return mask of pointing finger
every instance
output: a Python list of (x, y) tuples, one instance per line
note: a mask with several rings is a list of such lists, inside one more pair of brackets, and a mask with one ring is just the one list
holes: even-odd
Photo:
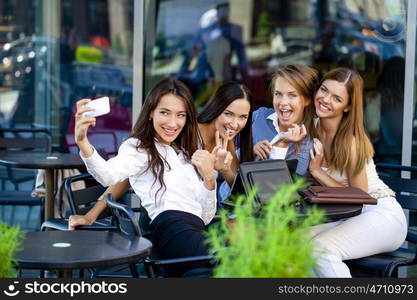
[(316, 144), (313, 145), (316, 155), (317, 156), (321, 155), (321, 152), (319, 148)]
[(306, 125), (302, 124), (301, 129), (301, 134), (305, 136), (306, 134), (307, 136), (307, 131), (305, 126)]
[(215, 134), (215, 138), (216, 146), (220, 146), (222, 145), (221, 142), (220, 138), (220, 134), (218, 130), (216, 130)]
[(228, 139), (228, 137), (222, 137), (222, 147), (223, 149), (227, 149)]
[(314, 154), (312, 149), (310, 149), (310, 155), (312, 160), (316, 159), (315, 158)]
[(92, 100), (86, 98), (84, 99), (79, 100), (76, 102), (76, 106), (78, 112), (85, 104), (86, 104)]

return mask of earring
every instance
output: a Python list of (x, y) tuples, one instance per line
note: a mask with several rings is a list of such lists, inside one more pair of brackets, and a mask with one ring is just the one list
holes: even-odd
[(152, 121), (152, 118), (150, 116), (149, 121)]

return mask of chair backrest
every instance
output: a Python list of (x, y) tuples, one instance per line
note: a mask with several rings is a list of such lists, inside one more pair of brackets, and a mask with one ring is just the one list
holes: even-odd
[[(408, 209), (410, 210), (417, 211), (417, 179), (413, 178), (413, 176), (417, 176), (417, 166), (404, 166), (393, 164), (384, 163), (376, 164), (378, 171), (379, 176), (383, 182), (396, 192), (396, 199), (404, 209)], [(407, 171), (411, 172), (411, 179), (401, 178), (401, 171)]]
[(105, 198), (107, 204), (111, 210), (114, 218), (115, 218), (116, 225), (119, 229), (119, 231), (127, 235), (132, 236), (141, 237), (142, 235), (137, 218), (135, 216), (134, 212), (128, 206), (115, 202), (113, 196), (109, 193)]
[[(23, 128), (0, 128), (0, 150), (14, 150), (19, 151), (38, 150), (47, 152), (51, 152), (51, 136), (49, 131), (45, 129)], [(25, 137), (22, 133), (30, 133), (31, 137)], [(35, 136), (41, 133), (42, 137)]]
[[(105, 192), (106, 188), (96, 182), (90, 174), (87, 173), (78, 175), (75, 176), (67, 177), (62, 184), (68, 198), (68, 203), (72, 214), (76, 214), (83, 215), (87, 213), (93, 206), (96, 202), (99, 197)], [(79, 181), (84, 181), (87, 187), (85, 189), (77, 190), (72, 190), (72, 184)], [(99, 219), (111, 216), (110, 210), (106, 210), (98, 217)], [(62, 201), (62, 197), (60, 197), (60, 201)]]

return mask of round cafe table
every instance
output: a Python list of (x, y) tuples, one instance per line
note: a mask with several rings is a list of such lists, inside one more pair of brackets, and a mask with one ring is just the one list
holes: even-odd
[[(314, 206), (318, 208), (316, 209), (322, 210), (325, 218), (325, 222), (330, 222), (352, 217), (359, 215), (362, 211), (363, 205), (339, 204), (315, 204), (311, 204), (307, 202), (302, 202), (296, 205), (297, 211), (297, 215), (300, 217), (308, 217), (308, 210)], [(225, 200), (227, 201), (222, 202), (222, 205), (225, 205), (226, 207), (233, 208), (236, 204), (232, 201)]]
[(99, 231), (86, 231), (51, 231), (27, 232), (21, 249), (15, 255), (15, 259), (20, 269), (62, 270), (69, 271), (60, 273), (69, 275), (72, 269), (94, 268), (114, 266), (122, 264), (133, 264), (150, 255), (152, 244), (148, 239), (141, 237), (136, 237), (132, 238), (126, 235), (117, 232)]
[(359, 215), (362, 211), (363, 205), (359, 204), (315, 204), (305, 203), (297, 207), (299, 216), (307, 216), (307, 210), (312, 208), (313, 205), (317, 207), (317, 209), (322, 210), (327, 222), (336, 221), (342, 219), (353, 217)]
[(72, 169), (84, 167), (84, 164), (79, 155), (71, 153), (56, 153), (34, 152), (3, 151), (0, 152), (0, 165), (16, 168), (39, 169), (45, 169), (45, 188), (46, 192), (45, 201), (45, 220), (54, 218), (55, 198), (55, 190), (56, 180), (54, 171), (58, 169)]

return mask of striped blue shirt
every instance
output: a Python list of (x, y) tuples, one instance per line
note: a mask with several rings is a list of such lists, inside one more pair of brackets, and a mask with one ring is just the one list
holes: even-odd
[[(255, 145), (259, 142), (265, 140), (271, 141), (279, 132), (278, 121), (275, 110), (271, 108), (261, 107), (253, 113), (252, 121), (252, 125), (253, 143)], [(285, 158), (286, 160), (295, 159), (298, 161), (296, 173), (300, 175), (304, 175), (307, 173), (310, 159), (310, 155), (309, 152), (312, 147), (312, 140), (309, 135), (301, 142), (300, 152), (296, 154), (295, 143), (290, 142), (288, 145), (288, 149)]]

